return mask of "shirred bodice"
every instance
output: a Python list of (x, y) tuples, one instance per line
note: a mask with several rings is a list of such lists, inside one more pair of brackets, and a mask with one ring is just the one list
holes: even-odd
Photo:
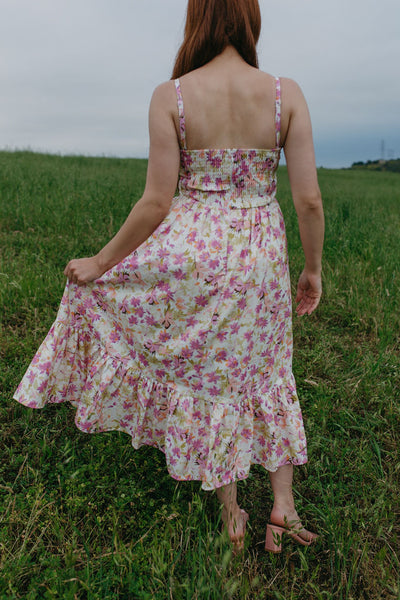
[(275, 197), (277, 182), (276, 172), (279, 162), (280, 148), (268, 150), (264, 149), (240, 149), (192, 150), (182, 149), (179, 182), (179, 192), (184, 195), (188, 195), (195, 200), (208, 203), (212, 202), (217, 198), (224, 201), (231, 208), (248, 208), (268, 205)]

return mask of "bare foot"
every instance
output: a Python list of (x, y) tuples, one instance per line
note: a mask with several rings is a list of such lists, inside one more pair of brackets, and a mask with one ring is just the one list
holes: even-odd
[(270, 517), (270, 523), (289, 529), (294, 533), (300, 537), (306, 542), (314, 542), (318, 537), (318, 535), (304, 528), (298, 515), (296, 510), (293, 508), (284, 510), (279, 508), (273, 507)]
[(222, 510), (222, 518), (224, 525), (223, 529), (227, 529), (229, 537), (233, 547), (233, 554), (236, 555), (244, 549), (244, 540), (246, 525), (249, 515), (242, 509), (240, 509), (232, 515), (230, 519), (228, 519), (227, 511), (224, 507)]

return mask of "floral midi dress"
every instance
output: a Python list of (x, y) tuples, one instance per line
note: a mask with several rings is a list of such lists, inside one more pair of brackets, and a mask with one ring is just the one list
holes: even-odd
[(185, 116), (179, 79), (175, 81), (180, 123), (181, 161), (178, 194), (173, 200), (169, 214), (142, 245), (98, 279), (81, 287), (68, 281), (55, 322), (30, 365), (13, 398), (31, 408), (41, 408), (50, 403), (70, 402), (75, 408), (75, 423), (81, 431), (91, 433), (115, 430), (129, 433), (135, 450), (143, 445), (158, 447), (165, 455), (169, 475), (178, 480), (199, 480), (205, 491), (248, 477), (252, 462), (274, 472), (282, 465), (307, 463), (306, 440), (292, 367), (292, 309), (285, 226), (276, 195), (276, 175), (280, 154), (280, 80), (276, 77), (276, 147), (272, 149), (221, 149), (187, 150)]

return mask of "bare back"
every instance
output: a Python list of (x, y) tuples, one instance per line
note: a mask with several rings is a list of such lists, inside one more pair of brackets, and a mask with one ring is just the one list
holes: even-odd
[(248, 65), (233, 53), (225, 53), (203, 67), (180, 78), (186, 116), (187, 134), (187, 144), (189, 149), (216, 148), (275, 148), (275, 109), (276, 87), (275, 78)]

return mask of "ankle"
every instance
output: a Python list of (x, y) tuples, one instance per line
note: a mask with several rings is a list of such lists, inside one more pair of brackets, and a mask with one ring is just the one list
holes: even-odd
[(273, 507), (271, 511), (271, 521), (275, 517), (280, 518), (284, 518), (284, 516), (291, 516), (297, 514), (293, 500), (288, 500), (284, 501), (278, 501), (280, 502), (275, 501)]
[(238, 504), (235, 505), (237, 506), (231, 506), (228, 508), (225, 506), (223, 506), (222, 511), (222, 515), (221, 515), (223, 520), (231, 520), (235, 519), (240, 515), (241, 511), (241, 510)]

